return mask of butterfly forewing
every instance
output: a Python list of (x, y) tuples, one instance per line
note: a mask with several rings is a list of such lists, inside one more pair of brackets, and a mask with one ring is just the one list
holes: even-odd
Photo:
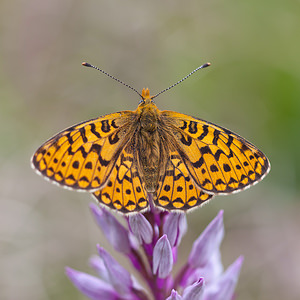
[(238, 135), (226, 129), (203, 120), (194, 118), (186, 115), (169, 111), (163, 111), (162, 116), (168, 126), (172, 128), (176, 146), (178, 151), (192, 178), (199, 187), (208, 193), (213, 194), (227, 194), (241, 190), (259, 181), (266, 175), (269, 170), (269, 162), (265, 155), (253, 145)]
[(37, 150), (32, 159), (33, 166), (43, 175), (53, 181), (70, 188), (85, 190), (94, 190), (105, 185), (118, 157), (130, 138), (131, 132), (131, 123), (134, 116), (133, 112), (128, 111), (115, 113), (75, 125), (61, 132), (46, 142)]

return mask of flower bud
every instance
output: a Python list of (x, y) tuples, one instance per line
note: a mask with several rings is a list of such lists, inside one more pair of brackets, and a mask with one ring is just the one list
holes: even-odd
[(163, 227), (163, 231), (167, 236), (170, 243), (171, 247), (174, 247), (179, 245), (183, 235), (185, 234), (187, 230), (187, 226), (186, 215), (183, 213), (170, 213), (170, 214), (166, 216), (165, 221)]
[(178, 292), (173, 289), (170, 296), (165, 300), (180, 300), (183, 298), (177, 293)]
[(144, 243), (149, 245), (152, 241), (153, 237), (153, 229), (151, 225), (147, 219), (140, 213), (129, 216), (129, 224), (131, 232), (132, 232), (139, 242), (140, 244)]
[(173, 266), (173, 259), (172, 250), (168, 239), (166, 235), (163, 235), (157, 242), (154, 248), (153, 253), (153, 274), (157, 274), (159, 278), (163, 278), (162, 279), (167, 277), (171, 271)]
[(198, 281), (191, 285), (186, 288), (185, 289), (183, 293), (183, 300), (201, 300), (203, 299), (204, 287), (204, 279), (202, 278), (201, 277)]

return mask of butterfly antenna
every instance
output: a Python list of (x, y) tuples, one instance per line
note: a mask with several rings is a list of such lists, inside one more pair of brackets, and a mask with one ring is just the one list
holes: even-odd
[(82, 62), (82, 65), (88, 67), (93, 68), (101, 72), (107, 76), (111, 78), (125, 86), (137, 93), (141, 98), (143, 98), (141, 94), (134, 88), (127, 84), (117, 78), (113, 76), (101, 69), (97, 67), (86, 62)]
[(206, 63), (202, 65), (194, 70), (186, 76), (174, 84), (165, 89), (158, 93), (154, 96), (151, 98), (153, 99), (160, 95), (161, 94), (169, 90), (179, 84), (185, 80), (193, 74), (199, 70), (207, 67), (211, 65), (210, 63)]

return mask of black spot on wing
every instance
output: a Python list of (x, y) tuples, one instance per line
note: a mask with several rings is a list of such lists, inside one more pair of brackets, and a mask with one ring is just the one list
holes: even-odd
[(228, 140), (226, 144), (230, 149), (230, 147), (233, 141), (233, 137), (230, 135), (229, 134)]
[(177, 188), (177, 192), (182, 192), (183, 191), (183, 187), (179, 186)]
[(209, 131), (208, 130), (208, 125), (204, 125), (202, 126), (203, 130), (202, 134), (197, 138), (200, 140), (201, 140), (207, 135)]
[(206, 178), (202, 183), (202, 185), (204, 188), (206, 184), (211, 184), (211, 181), (210, 180)]
[(189, 136), (185, 137), (184, 135), (181, 135), (181, 137), (180, 141), (185, 145), (190, 146), (192, 143), (192, 138)]
[(138, 204), (141, 204), (147, 202), (147, 200), (143, 197), (142, 197), (138, 199)]
[(111, 124), (112, 128), (113, 126), (116, 130), (118, 127), (115, 122), (115, 120), (112, 120)]
[(213, 172), (218, 172), (219, 170), (217, 166), (213, 164), (210, 166), (210, 170)]
[(209, 146), (203, 146), (205, 147), (201, 147), (200, 150), (202, 155), (205, 154), (212, 154), (211, 149), (210, 150)]
[[(88, 154), (85, 150), (86, 149), (82, 146), (80, 146), (76, 152), (81, 152), (83, 158), (86, 158)], [(73, 155), (76, 153), (74, 152), (73, 152), (71, 147), (69, 147), (68, 149), (68, 153), (69, 155)]]
[(226, 172), (230, 172), (231, 171), (231, 167), (227, 164), (224, 163), (223, 166), (224, 171)]
[(227, 184), (221, 179), (217, 179), (215, 185), (222, 185), (220, 184), (225, 185)]
[(234, 178), (232, 176), (228, 182), (228, 186), (229, 185), (233, 183), (238, 183), (238, 181)]
[(97, 144), (93, 144), (90, 150), (90, 152), (94, 152), (99, 154), (100, 150), (101, 150), (101, 146)]
[[(106, 192), (102, 194), (102, 195), (109, 199), (111, 202), (111, 199), (110, 194), (109, 194)], [(101, 194), (100, 194), (100, 195), (101, 195)]]
[(170, 185), (165, 185), (164, 188), (164, 189), (167, 193), (170, 189)]
[(110, 126), (108, 120), (102, 120), (101, 123), (101, 130), (106, 133), (110, 131)]
[(198, 129), (197, 131), (197, 123), (193, 121), (190, 121), (189, 124), (189, 130), (188, 128), (189, 133), (193, 134), (197, 133)]
[(71, 144), (73, 144), (73, 140), (71, 136), (71, 135), (70, 131), (67, 135), (66, 133), (67, 140), (68, 138), (68, 143)]
[(85, 165), (85, 169), (92, 169), (92, 162), (87, 162)]
[(224, 153), (221, 149), (218, 149), (215, 154), (214, 156), (217, 162), (218, 160), (219, 162), (220, 156), (221, 154), (225, 154)]
[(126, 203), (125, 207), (133, 206), (136, 206), (136, 203), (131, 200), (128, 200), (127, 205)]
[(192, 164), (195, 168), (199, 168), (203, 165), (204, 161), (204, 160), (203, 156), (201, 156), (198, 161), (194, 162), (192, 162)]
[(86, 143), (88, 140), (86, 136), (86, 132), (84, 127), (81, 127), (79, 130), (81, 136), (84, 143)]
[(81, 181), (89, 182), (88, 178), (86, 176), (83, 176), (78, 180)]
[(183, 130), (187, 128), (187, 122), (185, 121), (182, 122), (184, 123), (183, 126), (179, 127), (179, 128)]
[(73, 175), (71, 174), (65, 179), (69, 179), (75, 181), (75, 179)]
[(101, 155), (97, 156), (99, 157), (99, 161), (102, 167), (103, 166), (107, 166), (108, 165), (110, 161), (108, 160), (103, 159)]
[(220, 132), (220, 131), (215, 129), (213, 135), (214, 135), (213, 142), (214, 145), (217, 145), (217, 142), (219, 138)]
[(96, 127), (94, 123), (92, 123), (90, 124), (91, 130), (91, 131), (97, 138), (101, 138), (101, 135), (96, 131)]
[(111, 144), (112, 145), (118, 142), (119, 140), (118, 133), (115, 133), (113, 134), (108, 137), (110, 145)]
[(79, 167), (79, 161), (74, 161), (72, 165), (72, 166), (74, 169), (78, 169)]

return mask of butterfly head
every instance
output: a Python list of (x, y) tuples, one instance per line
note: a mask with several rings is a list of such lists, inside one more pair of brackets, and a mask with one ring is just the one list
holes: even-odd
[(142, 90), (141, 99), (137, 108), (136, 112), (141, 118), (141, 120), (147, 119), (148, 121), (146, 122), (145, 120), (145, 123), (148, 123), (149, 120), (151, 124), (152, 123), (156, 121), (155, 120), (158, 118), (159, 112), (159, 111), (156, 105), (153, 100), (153, 96), (150, 96), (150, 92), (148, 88)]
[(150, 96), (150, 92), (148, 88), (143, 88), (141, 96), (142, 99), (140, 100), (139, 105), (140, 106), (154, 105), (154, 101), (152, 100), (153, 96)]

